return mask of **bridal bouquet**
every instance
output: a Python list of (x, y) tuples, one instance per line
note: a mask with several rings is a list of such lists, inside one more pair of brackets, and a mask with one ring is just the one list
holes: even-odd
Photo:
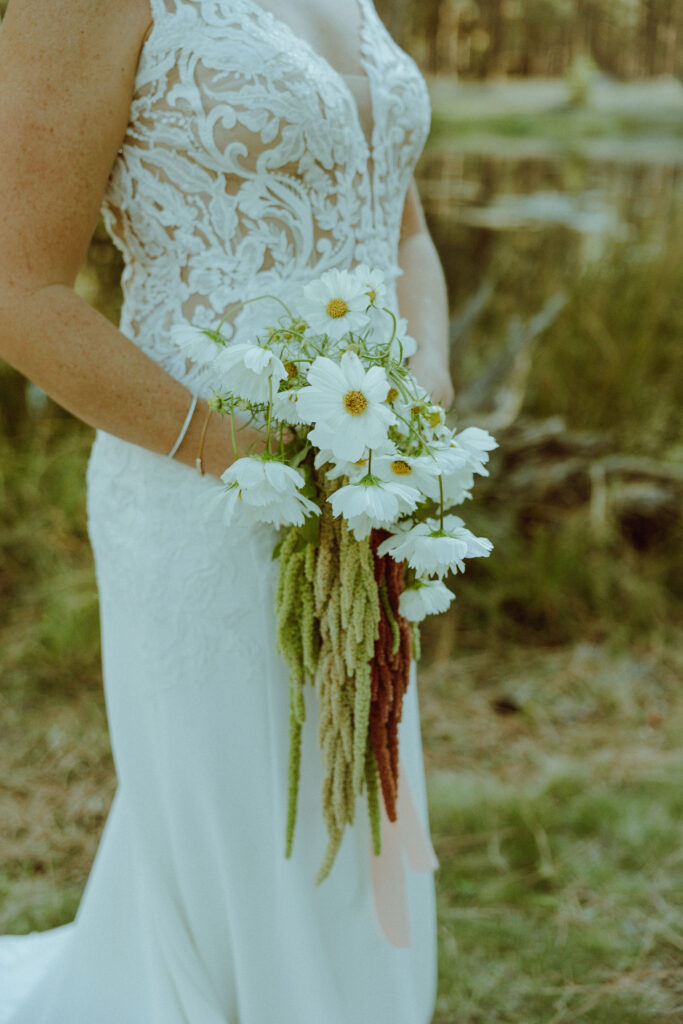
[(277, 645), (289, 668), (290, 738), (286, 856), (291, 854), (296, 816), (306, 684), (311, 682), (320, 704), (318, 738), (325, 766), (321, 807), (330, 840), (315, 883), (319, 884), (331, 870), (347, 824), (353, 824), (357, 794), (366, 793), (374, 853), (381, 851), (379, 790), (389, 819), (395, 821), (398, 775), (398, 727), (412, 659), (419, 658), (419, 623), (426, 615), (445, 611), (454, 597), (442, 580), (448, 572), (464, 571), (466, 558), (489, 555), (491, 542), (473, 535), (452, 510), (469, 497), (475, 473), (487, 475), (485, 465), (496, 442), (486, 431), (472, 427), (456, 432), (447, 427), (444, 409), (433, 402), (404, 362), (418, 347), (385, 303), (387, 289), (381, 271), (362, 265), (352, 271), (332, 270), (308, 284), (292, 310), (280, 301), (284, 314), (249, 343), (233, 343), (218, 329), (174, 328), (174, 339), (194, 361), (210, 362), (214, 392), (209, 406), (230, 419), (236, 448), (236, 415), (265, 428), (266, 451), (235, 458), (210, 500), (222, 506), (226, 523), (241, 515), (282, 529), (273, 555), (280, 560), (277, 593)]

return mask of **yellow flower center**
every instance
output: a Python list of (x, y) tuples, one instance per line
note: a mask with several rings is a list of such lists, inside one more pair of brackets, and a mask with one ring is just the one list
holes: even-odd
[(361, 415), (369, 405), (365, 396), (361, 391), (353, 390), (346, 393), (343, 397), (343, 402), (345, 410), (352, 415)]
[(437, 426), (442, 422), (442, 418), (440, 412), (436, 411), (432, 411), (429, 415), (428, 420), (429, 426), (433, 428)]
[(297, 376), (297, 369), (296, 364), (292, 362), (285, 363), (285, 369), (289, 378), (293, 378)]
[(376, 292), (374, 289), (370, 288), (367, 293), (366, 293), (371, 303), (375, 301), (376, 296)]
[(335, 319), (345, 316), (349, 311), (348, 306), (344, 299), (340, 298), (333, 298), (326, 304), (326, 312), (329, 317)]
[(386, 402), (393, 403), (399, 394), (398, 390), (394, 387), (391, 387), (387, 393)]
[(354, 462), (353, 461), (353, 465), (358, 466), (363, 466), (367, 464), (368, 460), (364, 458), (359, 459)]
[(404, 460), (399, 459), (391, 462), (391, 469), (394, 474), (399, 475), (409, 475), (412, 471), (412, 467)]

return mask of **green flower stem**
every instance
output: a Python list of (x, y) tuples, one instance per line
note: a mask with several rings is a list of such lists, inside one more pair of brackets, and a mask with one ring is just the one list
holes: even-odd
[(271, 444), (271, 430), (272, 408), (273, 404), (272, 399), (272, 376), (269, 376), (269, 396), (266, 417), (266, 448), (268, 455), (272, 455)]
[(235, 426), (234, 407), (234, 403), (231, 403), (230, 408), (230, 414), (231, 436), (233, 448), (233, 452), (236, 460), (238, 458)]
[(397, 319), (395, 315), (391, 310), (386, 307), (382, 307), (383, 311), (387, 313), (391, 317), (393, 324), (393, 329), (391, 337), (387, 345), (387, 351), (389, 350), (394, 339), (396, 335), (397, 327)]
[(440, 530), (443, 531), (444, 525), (444, 503), (443, 482), (443, 478), (441, 474), (439, 476), (439, 481), (440, 503), (439, 508), (440, 526)]
[(271, 299), (279, 303), (283, 308), (292, 321), (294, 318), (289, 308), (282, 299), (275, 295), (271, 294), (263, 294), (244, 301), (239, 304), (238, 308), (248, 305), (254, 302), (260, 301), (264, 299)]

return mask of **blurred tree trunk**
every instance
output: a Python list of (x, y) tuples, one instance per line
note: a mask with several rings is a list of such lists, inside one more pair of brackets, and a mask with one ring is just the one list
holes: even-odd
[(428, 70), (435, 74), (439, 69), (439, 31), (441, 20), (441, 10), (442, 4), (441, 0), (430, 0), (429, 4), (424, 6), (427, 7), (425, 22), (425, 29), (428, 47)]
[(645, 73), (650, 75), (655, 73), (657, 62), (658, 38), (657, 31), (658, 27), (657, 8), (656, 0), (645, 0), (643, 14), (643, 69)]
[(393, 0), (377, 0), (376, 5), (377, 12), (392, 36), (400, 45), (405, 46), (411, 33), (413, 10), (413, 5), (405, 2), (398, 3)]
[(490, 0), (489, 5), (490, 10), (489, 19), (490, 48), (489, 53), (489, 73), (493, 75), (505, 74), (506, 68), (505, 37), (505, 20), (503, 16), (503, 5), (502, 0)]

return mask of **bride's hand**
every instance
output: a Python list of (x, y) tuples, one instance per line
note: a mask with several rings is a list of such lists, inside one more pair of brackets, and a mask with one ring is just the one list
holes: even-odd
[(447, 412), (452, 406), (455, 396), (454, 388), (447, 363), (441, 356), (432, 354), (428, 349), (419, 349), (408, 361), (408, 366), (420, 385), (431, 395), (433, 401), (442, 405)]

